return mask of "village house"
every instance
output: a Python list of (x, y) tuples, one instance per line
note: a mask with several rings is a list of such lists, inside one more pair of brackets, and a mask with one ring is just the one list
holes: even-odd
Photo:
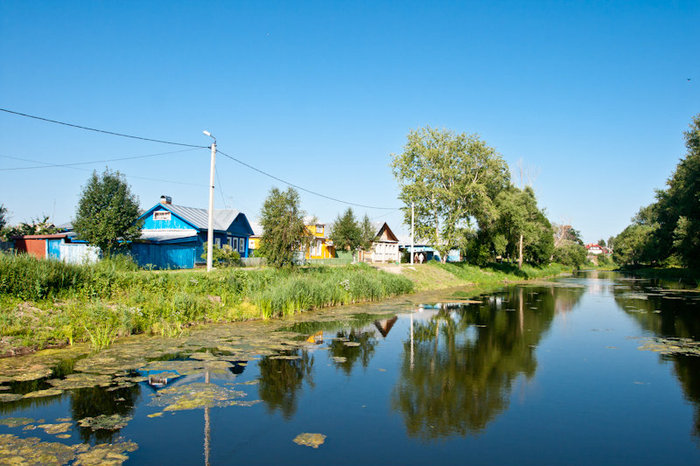
[(305, 252), (305, 257), (307, 260), (312, 259), (327, 259), (336, 257), (336, 252), (332, 241), (327, 235), (328, 233), (326, 224), (318, 223), (305, 225), (312, 238), (309, 246)]
[(370, 247), (368, 251), (359, 251), (358, 260), (362, 262), (385, 263), (400, 262), (399, 240), (390, 228), (387, 223), (383, 223), (378, 228)]
[[(162, 196), (160, 202), (142, 214), (138, 219), (143, 222), (140, 238), (132, 244), (131, 248), (134, 259), (139, 266), (149, 266), (160, 269), (179, 268), (193, 268), (206, 262), (202, 257), (208, 233), (208, 210), (182, 206), (172, 204), (172, 199), (168, 196)], [(253, 231), (245, 215), (239, 211), (227, 209), (214, 210), (214, 245), (220, 247), (227, 245), (239, 253), (242, 258), (248, 257), (249, 253), (248, 243)]]

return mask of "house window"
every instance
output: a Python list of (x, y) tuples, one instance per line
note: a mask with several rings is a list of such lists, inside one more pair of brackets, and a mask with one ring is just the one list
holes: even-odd
[(245, 247), (244, 238), (241, 238), (239, 242), (239, 249), (238, 247), (239, 253), (243, 254), (245, 251)]
[(322, 224), (318, 224), (315, 226), (316, 234), (319, 235), (323, 235), (324, 233), (324, 225)]
[(161, 210), (163, 211), (155, 211), (153, 214), (153, 220), (156, 221), (160, 221), (158, 220), (165, 221), (170, 221), (171, 219), (171, 212), (169, 211), (165, 211)]
[(220, 248), (221, 246), (221, 238), (215, 238), (215, 242), (216, 246)]
[(239, 243), (238, 238), (234, 237), (232, 240), (232, 248), (234, 251), (238, 249), (238, 245)]

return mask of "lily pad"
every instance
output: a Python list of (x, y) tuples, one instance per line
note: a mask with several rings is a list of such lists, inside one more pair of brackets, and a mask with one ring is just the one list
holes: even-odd
[(293, 442), (299, 445), (308, 446), (316, 449), (325, 442), (326, 436), (322, 434), (318, 433), (303, 433), (296, 436), (293, 440)]

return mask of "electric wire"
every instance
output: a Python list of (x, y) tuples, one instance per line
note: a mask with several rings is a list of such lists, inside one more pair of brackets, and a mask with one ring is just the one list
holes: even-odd
[(219, 170), (215, 169), (215, 173), (217, 181), (217, 185), (219, 186), (219, 191), (225, 208), (228, 209), (228, 205), (225, 198), (223, 191), (223, 189), (219, 174)]
[[(137, 175), (132, 175), (121, 172), (118, 172), (123, 175), (129, 179), (139, 179), (147, 181), (153, 181), (199, 187), (206, 187), (206, 184), (185, 182), (181, 181), (169, 180), (157, 178), (145, 177)], [(89, 172), (94, 170), (86, 168), (79, 167), (70, 165), (58, 165), (57, 168), (65, 168), (69, 169)], [(30, 159), (0, 155), (2, 157), (17, 159), (30, 162), (35, 163), (50, 165), (49, 163)]]
[(399, 208), (393, 207), (384, 207), (367, 205), (346, 201), (319, 193), (290, 182), (264, 171), (253, 166), (222, 151), (217, 148), (217, 152), (230, 159), (246, 167), (259, 173), (302, 191), (313, 195), (340, 203), (353, 206), (371, 209), (384, 210), (396, 210)]
[[(87, 165), (118, 161), (140, 159), (155, 157), (165, 155), (170, 155), (198, 150), (198, 148), (190, 148), (181, 150), (134, 156), (128, 156), (109, 159), (87, 161), (55, 164), (46, 162), (34, 162), (37, 163), (45, 163), (45, 165), (26, 167), (20, 167), (0, 168), (0, 171), (12, 171), (38, 169), (61, 167), (69, 167), (81, 165)], [(32, 160), (24, 158), (0, 154), (0, 157), (24, 161), (28, 162), (32, 162)]]
[(116, 136), (152, 142), (181, 146), (196, 148), (208, 148), (208, 146), (196, 145), (158, 139), (149, 138), (121, 133), (84, 126), (47, 118), (15, 111), (8, 109), (0, 108), (0, 111), (11, 114), (37, 120), (89, 131), (91, 131)]

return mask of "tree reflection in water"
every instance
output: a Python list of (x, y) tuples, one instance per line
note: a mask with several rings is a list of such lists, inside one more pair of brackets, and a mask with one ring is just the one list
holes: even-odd
[[(652, 332), (658, 337), (667, 338), (687, 338), (693, 340), (700, 338), (700, 319), (697, 314), (700, 310), (700, 301), (693, 299), (684, 299), (684, 295), (677, 295), (673, 293), (660, 293), (658, 288), (648, 288), (651, 282), (647, 281), (630, 282), (630, 289), (620, 288), (614, 288), (614, 296), (616, 304), (630, 316), (639, 323), (642, 329)], [(681, 384), (685, 397), (695, 406), (693, 434), (700, 439), (700, 357), (687, 355), (673, 354), (660, 356), (663, 360), (672, 361), (675, 375)]]
[(476, 434), (508, 406), (511, 389), (518, 376), (532, 377), (536, 371), (535, 347), (551, 324), (556, 310), (570, 310), (583, 294), (584, 289), (554, 288), (529, 288), (519, 287), (491, 297), (483, 296), (483, 304), (470, 304), (451, 309), (441, 309), (426, 321), (416, 322), (414, 326), (412, 351), (410, 338), (405, 344), (400, 379), (392, 394), (392, 408), (403, 413), (408, 435), (429, 440), (452, 435)]
[[(107, 415), (118, 414), (122, 416), (132, 416), (135, 403), (141, 391), (138, 383), (131, 386), (110, 390), (100, 387), (85, 388), (73, 390), (71, 394), (71, 405), (72, 417), (76, 421), (89, 417), (96, 417), (100, 415)], [(88, 427), (79, 427), (80, 435), (83, 442), (88, 442), (93, 438), (99, 443), (114, 441), (119, 435), (119, 430), (107, 430), (103, 429), (93, 430)]]
[[(374, 330), (370, 331), (356, 330), (354, 328), (348, 331), (344, 330), (336, 332), (337, 339), (332, 340), (329, 344), (329, 352), (331, 356), (344, 359), (333, 360), (334, 365), (344, 371), (346, 375), (350, 375), (354, 366), (359, 360), (363, 368), (367, 367), (375, 351), (375, 348), (378, 343)], [(346, 346), (346, 341), (352, 344)]]
[(259, 360), (260, 381), (258, 389), (260, 398), (265, 402), (269, 412), (273, 412), (278, 409), (286, 419), (290, 419), (297, 410), (297, 392), (302, 386), (304, 379), (313, 388), (312, 370), (314, 362), (314, 357), (310, 355), (308, 351), (299, 348), (299, 350), (281, 352), (280, 356), (293, 356), (298, 355), (299, 359), (275, 359), (269, 355)]

